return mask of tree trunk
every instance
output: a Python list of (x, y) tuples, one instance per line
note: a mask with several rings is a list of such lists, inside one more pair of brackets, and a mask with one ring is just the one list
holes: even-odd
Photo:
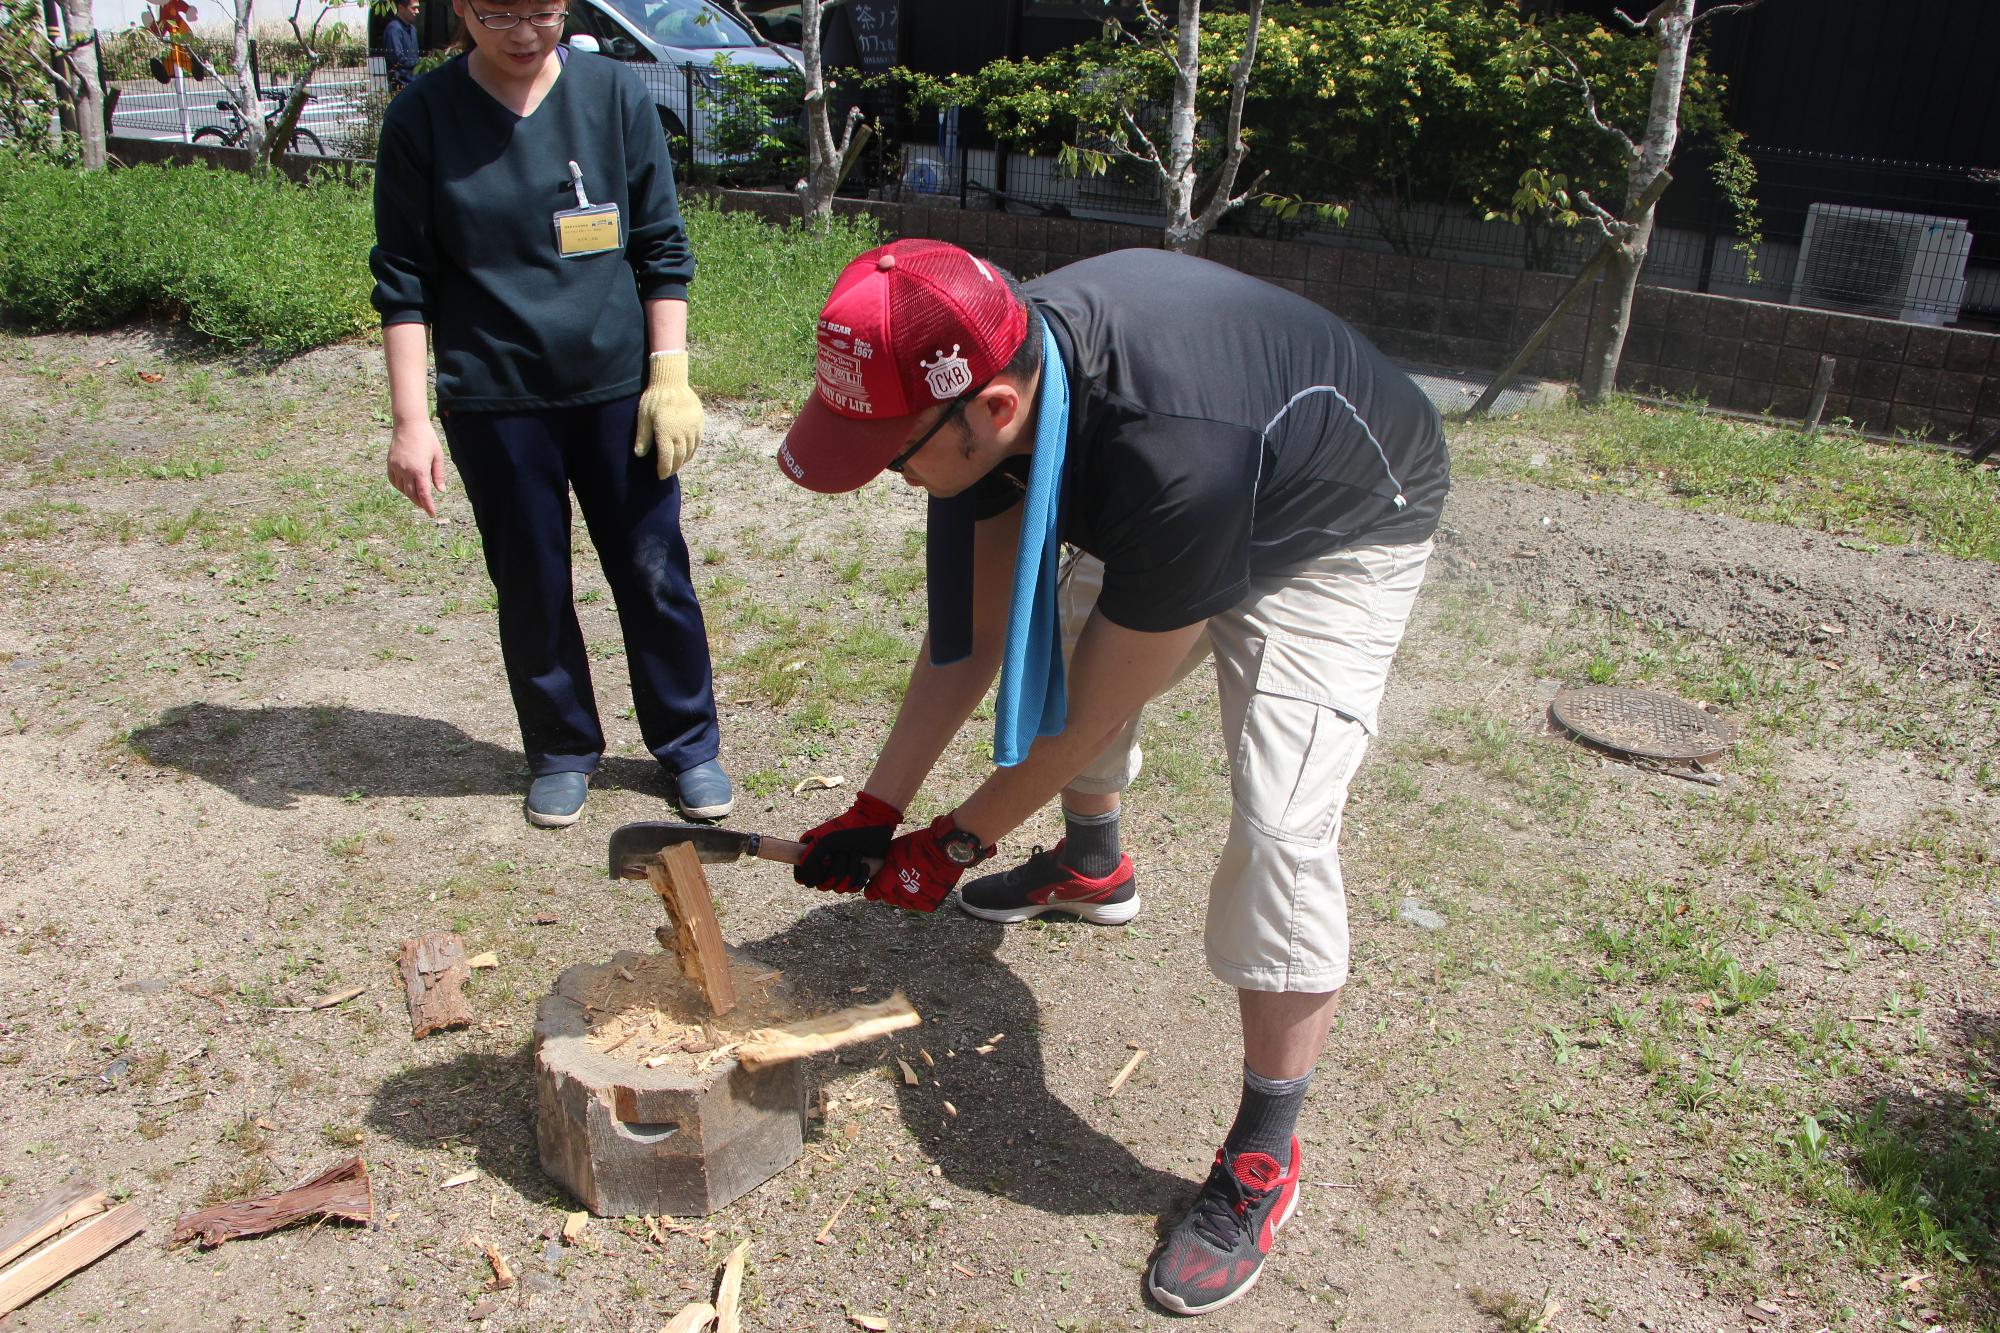
[(1201, 6), (1198, 0), (1182, 0), (1178, 8), (1172, 106), (1166, 158), (1162, 165), (1162, 187), (1168, 216), (1164, 236), (1166, 249), (1179, 253), (1197, 253), (1207, 230), (1195, 218), (1194, 209), (1197, 182), (1195, 166)]
[(88, 35), (89, 40), (76, 48), (69, 57), (70, 77), (82, 167), (86, 170), (100, 170), (107, 165), (107, 129), (104, 112), (105, 100), (99, 73), (97, 44), (91, 0), (61, 0), (69, 41), (76, 42)]
[(1656, 42), (1656, 66), (1645, 133), (1628, 167), (1626, 199), (1637, 206), (1611, 234), (1617, 245), (1601, 283), (1584, 359), (1579, 395), (1585, 404), (1595, 405), (1614, 392), (1638, 278), (1650, 241), (1656, 206), (1647, 196), (1670, 162), (1678, 139), (1678, 121), (1694, 19), (1694, 0), (1660, 0), (1644, 23)]
[(1580, 378), (1580, 399), (1586, 404), (1595, 405), (1616, 391), (1617, 375), (1627, 334), (1638, 280), (1652, 229), (1652, 209), (1648, 206), (1643, 222), (1633, 229), (1632, 237), (1616, 243), (1599, 282)]
[(246, 127), (243, 146), (249, 150), (252, 174), (262, 176), (269, 168), (266, 140), (266, 130), (262, 114), (262, 107), (249, 54), (253, 0), (235, 0), (237, 12), (232, 28), (233, 41), (232, 64), (235, 86), (232, 93), (238, 100)]

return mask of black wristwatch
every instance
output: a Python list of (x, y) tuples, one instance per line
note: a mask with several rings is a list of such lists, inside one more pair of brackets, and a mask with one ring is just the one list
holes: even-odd
[(975, 865), (994, 853), (994, 849), (982, 845), (977, 835), (958, 827), (950, 814), (938, 816), (938, 823), (947, 827), (937, 830), (940, 845), (947, 858), (957, 865), (968, 867)]

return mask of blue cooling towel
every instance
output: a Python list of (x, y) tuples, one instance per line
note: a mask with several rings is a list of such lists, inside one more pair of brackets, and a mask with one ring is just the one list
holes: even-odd
[(1036, 737), (1060, 733), (1066, 722), (1066, 685), (1057, 599), (1061, 487), (1070, 413), (1070, 386), (1059, 348), (1045, 320), (1043, 327), (1043, 357), (1034, 448), (1030, 464), (995, 714), (994, 758), (1002, 768), (1017, 765), (1025, 758)]

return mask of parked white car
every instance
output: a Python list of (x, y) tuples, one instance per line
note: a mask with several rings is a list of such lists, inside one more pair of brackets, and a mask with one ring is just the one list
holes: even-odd
[(714, 152), (709, 116), (721, 85), (713, 71), (718, 59), (780, 77), (791, 68), (781, 54), (763, 46), (731, 16), (708, 0), (572, 0), (565, 23), (565, 39), (573, 49), (597, 52), (630, 64), (651, 90), (667, 135), (689, 138), (699, 157), (706, 158)]

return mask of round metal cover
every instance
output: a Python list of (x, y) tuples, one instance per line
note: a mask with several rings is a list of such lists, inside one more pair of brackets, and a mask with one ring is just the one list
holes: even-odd
[(1585, 686), (1560, 689), (1551, 706), (1551, 713), (1559, 724), (1585, 742), (1622, 753), (1657, 760), (1681, 762), (1710, 759), (1723, 753), (1734, 739), (1730, 725), (1684, 700), (1656, 692), (1604, 686)]

